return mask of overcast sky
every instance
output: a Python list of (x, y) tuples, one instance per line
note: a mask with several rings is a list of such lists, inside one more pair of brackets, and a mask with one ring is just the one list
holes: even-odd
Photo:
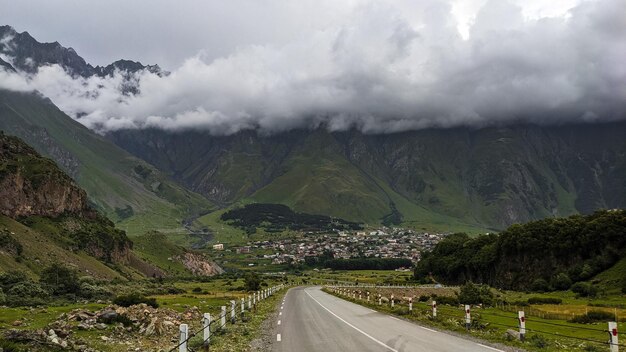
[[(148, 64), (159, 64), (169, 70), (175, 69), (186, 59), (203, 51), (209, 59), (229, 55), (239, 47), (251, 45), (283, 45), (309, 35), (313, 32), (335, 28), (343, 23), (366, 3), (377, 3), (396, 8), (401, 11), (403, 18), (418, 27), (424, 23), (424, 9), (445, 3), (449, 4), (451, 15), (459, 32), (466, 37), (477, 13), (488, 0), (463, 0), (443, 1), (421, 0), (406, 1), (308, 0), (175, 0), (0, 0), (0, 24), (9, 24), (19, 31), (27, 31), (40, 41), (51, 42), (57, 41), (67, 47), (72, 47), (89, 62), (95, 65), (105, 65), (121, 58), (138, 60)], [(515, 0), (511, 2), (520, 6), (525, 18), (537, 18), (549, 16), (567, 16), (569, 10), (583, 0)]]
[[(57, 67), (45, 67), (35, 76), (22, 78), (0, 73), (0, 87), (19, 90), (37, 90), (50, 97), (62, 109), (91, 128), (104, 130), (128, 127), (158, 126), (165, 128), (206, 128), (217, 133), (232, 133), (244, 128), (280, 130), (323, 123), (333, 129), (356, 127), (367, 132), (386, 132), (435, 126), (480, 125), (518, 120), (542, 123), (625, 119), (626, 93), (626, 0), (402, 0), (384, 1), (362, 0), (236, 0), (220, 1), (108, 0), (104, 1), (0, 0), (0, 24), (9, 24), (19, 31), (27, 31), (39, 41), (56, 41), (75, 50), (90, 63), (101, 66), (121, 58), (159, 65), (173, 74), (162, 78), (147, 73), (140, 76), (140, 94), (130, 98), (119, 94), (120, 78), (79, 80), (68, 76)], [(98, 94), (85, 94), (98, 89)]]

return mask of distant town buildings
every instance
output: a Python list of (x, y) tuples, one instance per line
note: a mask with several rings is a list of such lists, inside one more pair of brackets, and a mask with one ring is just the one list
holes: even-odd
[(379, 258), (407, 258), (415, 262), (420, 260), (422, 252), (429, 251), (442, 239), (448, 234), (437, 233), (418, 233), (409, 229), (387, 227), (370, 232), (360, 231), (341, 231), (325, 234), (303, 234), (295, 238), (249, 242), (248, 246), (237, 248), (237, 253), (268, 252), (272, 254), (263, 254), (262, 258), (271, 259), (273, 264), (296, 263), (304, 263), (306, 257), (319, 257), (332, 253), (334, 258), (341, 258), (345, 259), (362, 257)]

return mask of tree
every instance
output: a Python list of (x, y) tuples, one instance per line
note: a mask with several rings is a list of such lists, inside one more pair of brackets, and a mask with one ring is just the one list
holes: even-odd
[(550, 287), (548, 282), (545, 279), (539, 278), (535, 280), (534, 280), (530, 287), (532, 291), (537, 292), (545, 292), (550, 291)]
[(466, 284), (461, 287), (458, 297), (459, 302), (466, 304), (480, 304), (491, 305), (493, 301), (493, 294), (490, 289), (488, 285), (477, 285), (471, 282), (467, 282)]
[(261, 285), (261, 280), (257, 273), (249, 273), (245, 275), (244, 280), (245, 289), (248, 291), (258, 291)]
[(61, 264), (57, 263), (53, 263), (44, 269), (40, 277), (40, 282), (44, 284), (48, 287), (52, 294), (57, 295), (72, 293), (79, 293), (80, 289), (80, 285), (79, 278), (76, 271)]
[(571, 287), (572, 283), (572, 282), (569, 276), (565, 273), (561, 272), (562, 273), (557, 274), (554, 279), (553, 282), (553, 287), (557, 290), (567, 290)]

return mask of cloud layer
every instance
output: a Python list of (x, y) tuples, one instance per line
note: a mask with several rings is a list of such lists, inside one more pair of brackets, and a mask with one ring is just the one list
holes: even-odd
[(124, 78), (119, 74), (109, 78), (72, 78), (59, 66), (41, 67), (36, 75), (0, 72), (0, 88), (25, 91), (36, 90), (50, 98), (63, 110), (90, 128), (103, 131), (125, 128), (157, 127), (167, 129), (203, 128), (217, 134), (230, 134), (246, 128), (270, 132), (323, 125), (334, 131), (355, 127), (367, 133), (383, 133), (430, 127), (475, 126), (517, 122), (556, 123), (582, 121), (608, 121), (626, 118), (626, 19), (624, 15), (625, 0), (601, 0), (585, 2), (572, 9), (568, 16), (529, 19), (523, 16), (522, 9), (503, 0), (489, 0), (478, 12), (466, 38), (461, 37), (450, 3), (437, 1), (385, 3), (363, 1), (335, 16), (324, 26), (301, 33), (298, 37), (279, 44), (242, 45), (228, 55), (215, 58), (203, 53), (187, 59), (168, 76), (162, 77), (146, 72), (137, 74), (140, 93), (134, 96), (123, 95), (120, 90)]

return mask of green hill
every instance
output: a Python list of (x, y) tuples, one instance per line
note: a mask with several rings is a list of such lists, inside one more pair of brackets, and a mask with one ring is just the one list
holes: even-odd
[(156, 229), (178, 229), (183, 232), (182, 223), (184, 219), (209, 210), (213, 207), (206, 199), (177, 185), (150, 165), (128, 153), (71, 119), (50, 102), (34, 93), (30, 94), (0, 90), (0, 130), (24, 139), (41, 153), (53, 159), (86, 190), (93, 205), (115, 221), (118, 226), (133, 235)]
[(449, 284), (457, 284), (469, 281), (488, 284), (496, 287), (523, 291), (552, 289), (563, 290), (580, 281), (588, 281), (595, 277), (594, 282), (602, 282), (605, 287), (613, 288), (624, 283), (624, 258), (626, 258), (626, 210), (599, 211), (587, 216), (576, 215), (566, 218), (546, 219), (521, 225), (514, 225), (499, 234), (485, 235), (473, 238), (463, 234), (452, 234), (436, 245), (432, 252), (427, 253), (417, 265), (415, 272), (416, 277), (422, 279), (432, 276), (437, 280)]

